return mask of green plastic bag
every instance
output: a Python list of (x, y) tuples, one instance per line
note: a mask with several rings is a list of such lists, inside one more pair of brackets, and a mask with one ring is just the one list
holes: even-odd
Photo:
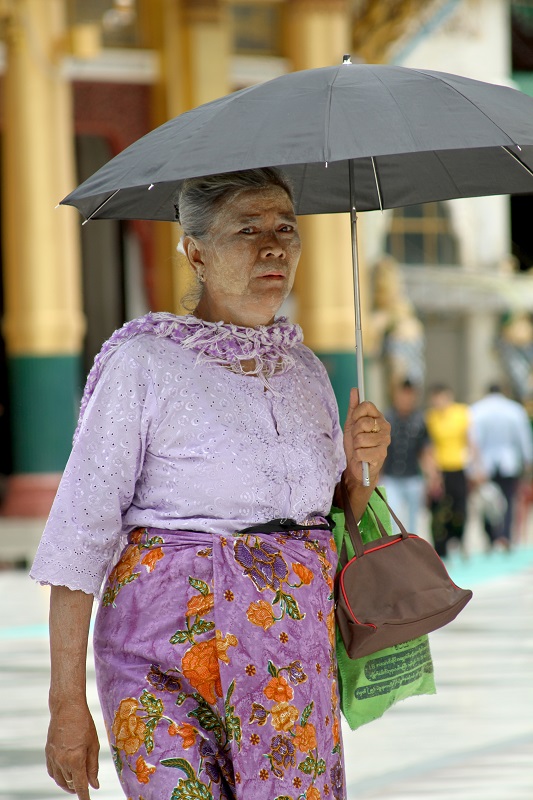
[[(337, 627), (336, 636), (336, 647), (341, 705), (342, 712), (352, 730), (381, 717), (393, 704), (407, 697), (424, 694), (432, 694), (436, 692), (431, 654), (427, 635), (358, 659), (349, 658)], [(350, 538), (345, 529), (344, 512), (334, 507), (330, 513), (335, 523), (333, 534), (339, 554), (345, 538), (349, 558), (353, 558), (354, 552)], [(367, 507), (359, 526), (362, 538), (365, 543), (381, 536), (373, 512)], [(373, 492), (371, 504), (388, 534), (393, 534), (389, 511), (377, 494)]]

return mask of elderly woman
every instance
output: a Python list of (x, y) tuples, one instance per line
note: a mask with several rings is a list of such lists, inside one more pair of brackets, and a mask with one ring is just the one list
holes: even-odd
[[(301, 250), (290, 187), (277, 171), (263, 169), (185, 181), (176, 208), (184, 231), (183, 246), (201, 290), (194, 314), (181, 317), (159, 312), (127, 324), (104, 345), (88, 378), (75, 443), (31, 572), (34, 579), (51, 584), (51, 720), (46, 752), (49, 773), (63, 790), (89, 800), (89, 786), (97, 787), (98, 741), (85, 696), (86, 651), (92, 602), (104, 583), (93, 635), (98, 688), (115, 765), (126, 797), (147, 800), (318, 798), (345, 798), (334, 643), (333, 580), (337, 561), (327, 516), (343, 473), (355, 515), (362, 515), (386, 455), (390, 426), (371, 402), (359, 403), (354, 389), (343, 436), (331, 384), (320, 361), (303, 345), (300, 328), (275, 315), (292, 287)], [(362, 461), (370, 464), (371, 487), (362, 484)]]

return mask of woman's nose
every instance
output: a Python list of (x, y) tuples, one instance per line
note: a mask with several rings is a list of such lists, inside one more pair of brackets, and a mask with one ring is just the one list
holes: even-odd
[(272, 232), (265, 237), (265, 241), (261, 243), (260, 254), (262, 258), (277, 258), (284, 257), (285, 253), (285, 250), (276, 233)]

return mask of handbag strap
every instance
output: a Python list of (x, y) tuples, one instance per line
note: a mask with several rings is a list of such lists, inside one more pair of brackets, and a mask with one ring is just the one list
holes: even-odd
[[(349, 535), (356, 555), (360, 557), (364, 555), (364, 545), (358, 525), (352, 510), (346, 485), (344, 475), (342, 475), (340, 484), (345, 520), (345, 525)], [(346, 553), (345, 545), (343, 549)], [(341, 559), (342, 557), (342, 550), (341, 551)]]
[[(395, 521), (402, 536), (402, 538), (408, 538), (409, 534), (405, 527), (390, 506), (378, 487), (376, 487), (375, 492), (385, 505), (394, 521)], [(370, 504), (369, 504), (376, 518), (380, 532), (383, 527), (376, 512), (374, 510)], [(386, 533), (383, 535), (387, 535)]]
[[(344, 475), (342, 475), (340, 484), (345, 520), (345, 525), (357, 557), (362, 557), (365, 553), (363, 540), (356, 520), (351, 507), (348, 490), (345, 482)], [(376, 487), (375, 492), (385, 505), (398, 527), (402, 538), (408, 538), (409, 534), (403, 524), (390, 507), (380, 490)], [(389, 535), (375, 510), (369, 502), (369, 507), (373, 514), (382, 538), (388, 538)], [(343, 567), (348, 561), (348, 556), (345, 542), (343, 540), (339, 560)]]

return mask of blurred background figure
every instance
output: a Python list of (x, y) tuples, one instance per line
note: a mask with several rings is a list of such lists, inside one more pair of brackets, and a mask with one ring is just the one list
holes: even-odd
[(447, 553), (450, 540), (457, 540), (462, 545), (466, 520), (467, 500), (467, 485), (466, 468), (468, 463), (470, 450), (470, 411), (467, 405), (455, 402), (452, 390), (443, 383), (431, 387), (429, 400), (430, 406), (426, 413), (426, 423), (430, 438), (433, 444), (436, 462), (442, 476), (441, 486), (429, 491), (429, 506), (431, 514), (431, 528), (435, 547), (438, 554), (444, 557)]
[(388, 500), (395, 513), (399, 516), (409, 532), (418, 533), (421, 512), (425, 504), (426, 479), (428, 491), (437, 494), (441, 492), (441, 478), (437, 467), (423, 413), (420, 408), (418, 387), (407, 379), (394, 387), (392, 393), (392, 405), (385, 415), (391, 426), (391, 442), (382, 472), (381, 482), (386, 490)]
[(372, 335), (387, 372), (389, 386), (392, 392), (395, 386), (405, 380), (419, 386), (423, 385), (426, 371), (425, 356), (425, 339), (424, 326), (417, 316), (413, 305), (409, 298), (404, 279), (398, 262), (392, 256), (385, 256), (379, 260), (374, 269), (374, 309), (372, 313)]
[(519, 403), (506, 397), (499, 385), (493, 384), (489, 388), (486, 396), (471, 406), (472, 436), (475, 447), (475, 456), (474, 477), (479, 482), (490, 481), (497, 485), (506, 499), (506, 508), (500, 519), (494, 520), (488, 515), (484, 515), (484, 526), (492, 545), (500, 546), (509, 549), (512, 538), (512, 526), (515, 501), (521, 478), (531, 479), (533, 464), (533, 436), (530, 421), (524, 407)]
[(508, 315), (502, 326), (499, 338), (495, 344), (500, 355), (501, 362), (509, 381), (512, 395), (522, 402), (526, 402), (533, 397), (533, 318), (528, 312), (518, 311)]

